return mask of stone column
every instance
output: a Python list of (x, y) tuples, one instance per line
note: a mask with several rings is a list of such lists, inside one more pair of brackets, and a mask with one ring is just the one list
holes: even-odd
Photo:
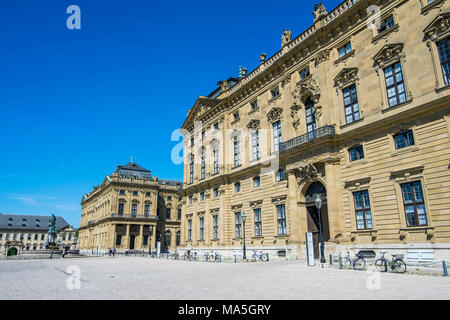
[(298, 185), (297, 179), (293, 170), (287, 172), (288, 176), (288, 196), (286, 210), (287, 226), (288, 230), (287, 230), (290, 235), (290, 243), (295, 244), (302, 245), (302, 243), (305, 239), (305, 232), (307, 232), (307, 222), (306, 211), (299, 207), (298, 202), (298, 196), (300, 191)]
[(130, 244), (130, 224), (127, 224), (126, 227), (126, 233), (124, 241), (122, 243), (126, 244), (125, 245), (125, 249), (128, 249)]
[(143, 242), (144, 235), (143, 233), (143, 229), (144, 225), (140, 225), (139, 232), (139, 236), (138, 236), (136, 241), (138, 242), (136, 246), (137, 249), (144, 249)]

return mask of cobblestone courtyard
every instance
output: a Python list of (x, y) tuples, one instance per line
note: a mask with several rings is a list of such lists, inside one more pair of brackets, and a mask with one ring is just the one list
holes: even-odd
[[(217, 263), (177, 261), (134, 257), (94, 257), (69, 259), (41, 260), (0, 261), (0, 299), (187, 299), (224, 300), (255, 299), (450, 299), (450, 277), (432, 276), (387, 274), (330, 269), (309, 268), (302, 262), (296, 261), (257, 263)], [(69, 289), (66, 283), (72, 283), (68, 271), (69, 266), (78, 266), (81, 273), (80, 289)]]

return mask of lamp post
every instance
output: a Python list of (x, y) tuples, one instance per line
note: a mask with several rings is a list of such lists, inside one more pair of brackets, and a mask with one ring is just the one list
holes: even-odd
[(246, 216), (244, 211), (242, 215), (243, 229), (243, 260), (244, 260), (248, 259), (246, 257), (246, 251), (245, 234), (245, 228)]
[(320, 256), (321, 254), (320, 261), (321, 263), (325, 263), (324, 250), (324, 245), (322, 231), (321, 212), (322, 200), (319, 194), (317, 194), (315, 201), (316, 208), (318, 209), (319, 224), (320, 240)]

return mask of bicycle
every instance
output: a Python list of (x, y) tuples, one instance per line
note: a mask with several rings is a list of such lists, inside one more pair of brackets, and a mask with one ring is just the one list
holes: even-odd
[(218, 252), (213, 252), (213, 253), (209, 255), (209, 261), (212, 262), (217, 262), (221, 260), (221, 258), (220, 254), (216, 253)]
[(172, 260), (179, 260), (180, 258), (179, 253), (178, 252), (174, 252), (171, 256)]
[(406, 271), (406, 265), (404, 261), (403, 260), (404, 255), (402, 254), (393, 254), (392, 257), (392, 261), (390, 261), (386, 258), (384, 254), (388, 252), (381, 252), (381, 256), (382, 255), (380, 259), (376, 260), (375, 265), (378, 271), (383, 272), (387, 272), (388, 270), (388, 265), (393, 273), (405, 273)]
[(256, 262), (258, 259), (264, 262), (268, 261), (268, 255), (264, 253), (261, 251), (254, 251), (253, 255), (251, 259), (252, 262)]
[[(355, 270), (364, 270), (366, 266), (366, 263), (364, 259), (360, 256), (356, 255), (355, 259), (352, 259), (350, 256), (350, 252), (347, 252), (347, 256), (343, 259), (342, 263), (342, 267), (345, 269), (353, 268)], [(342, 260), (341, 256), (340, 257)]]

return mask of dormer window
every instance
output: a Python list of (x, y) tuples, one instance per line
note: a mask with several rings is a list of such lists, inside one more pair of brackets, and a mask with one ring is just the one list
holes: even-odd
[(234, 120), (238, 120), (239, 118), (239, 112), (237, 112), (233, 114), (233, 116)]
[(255, 101), (251, 103), (251, 110), (256, 110), (258, 107), (258, 103), (256, 99)]

